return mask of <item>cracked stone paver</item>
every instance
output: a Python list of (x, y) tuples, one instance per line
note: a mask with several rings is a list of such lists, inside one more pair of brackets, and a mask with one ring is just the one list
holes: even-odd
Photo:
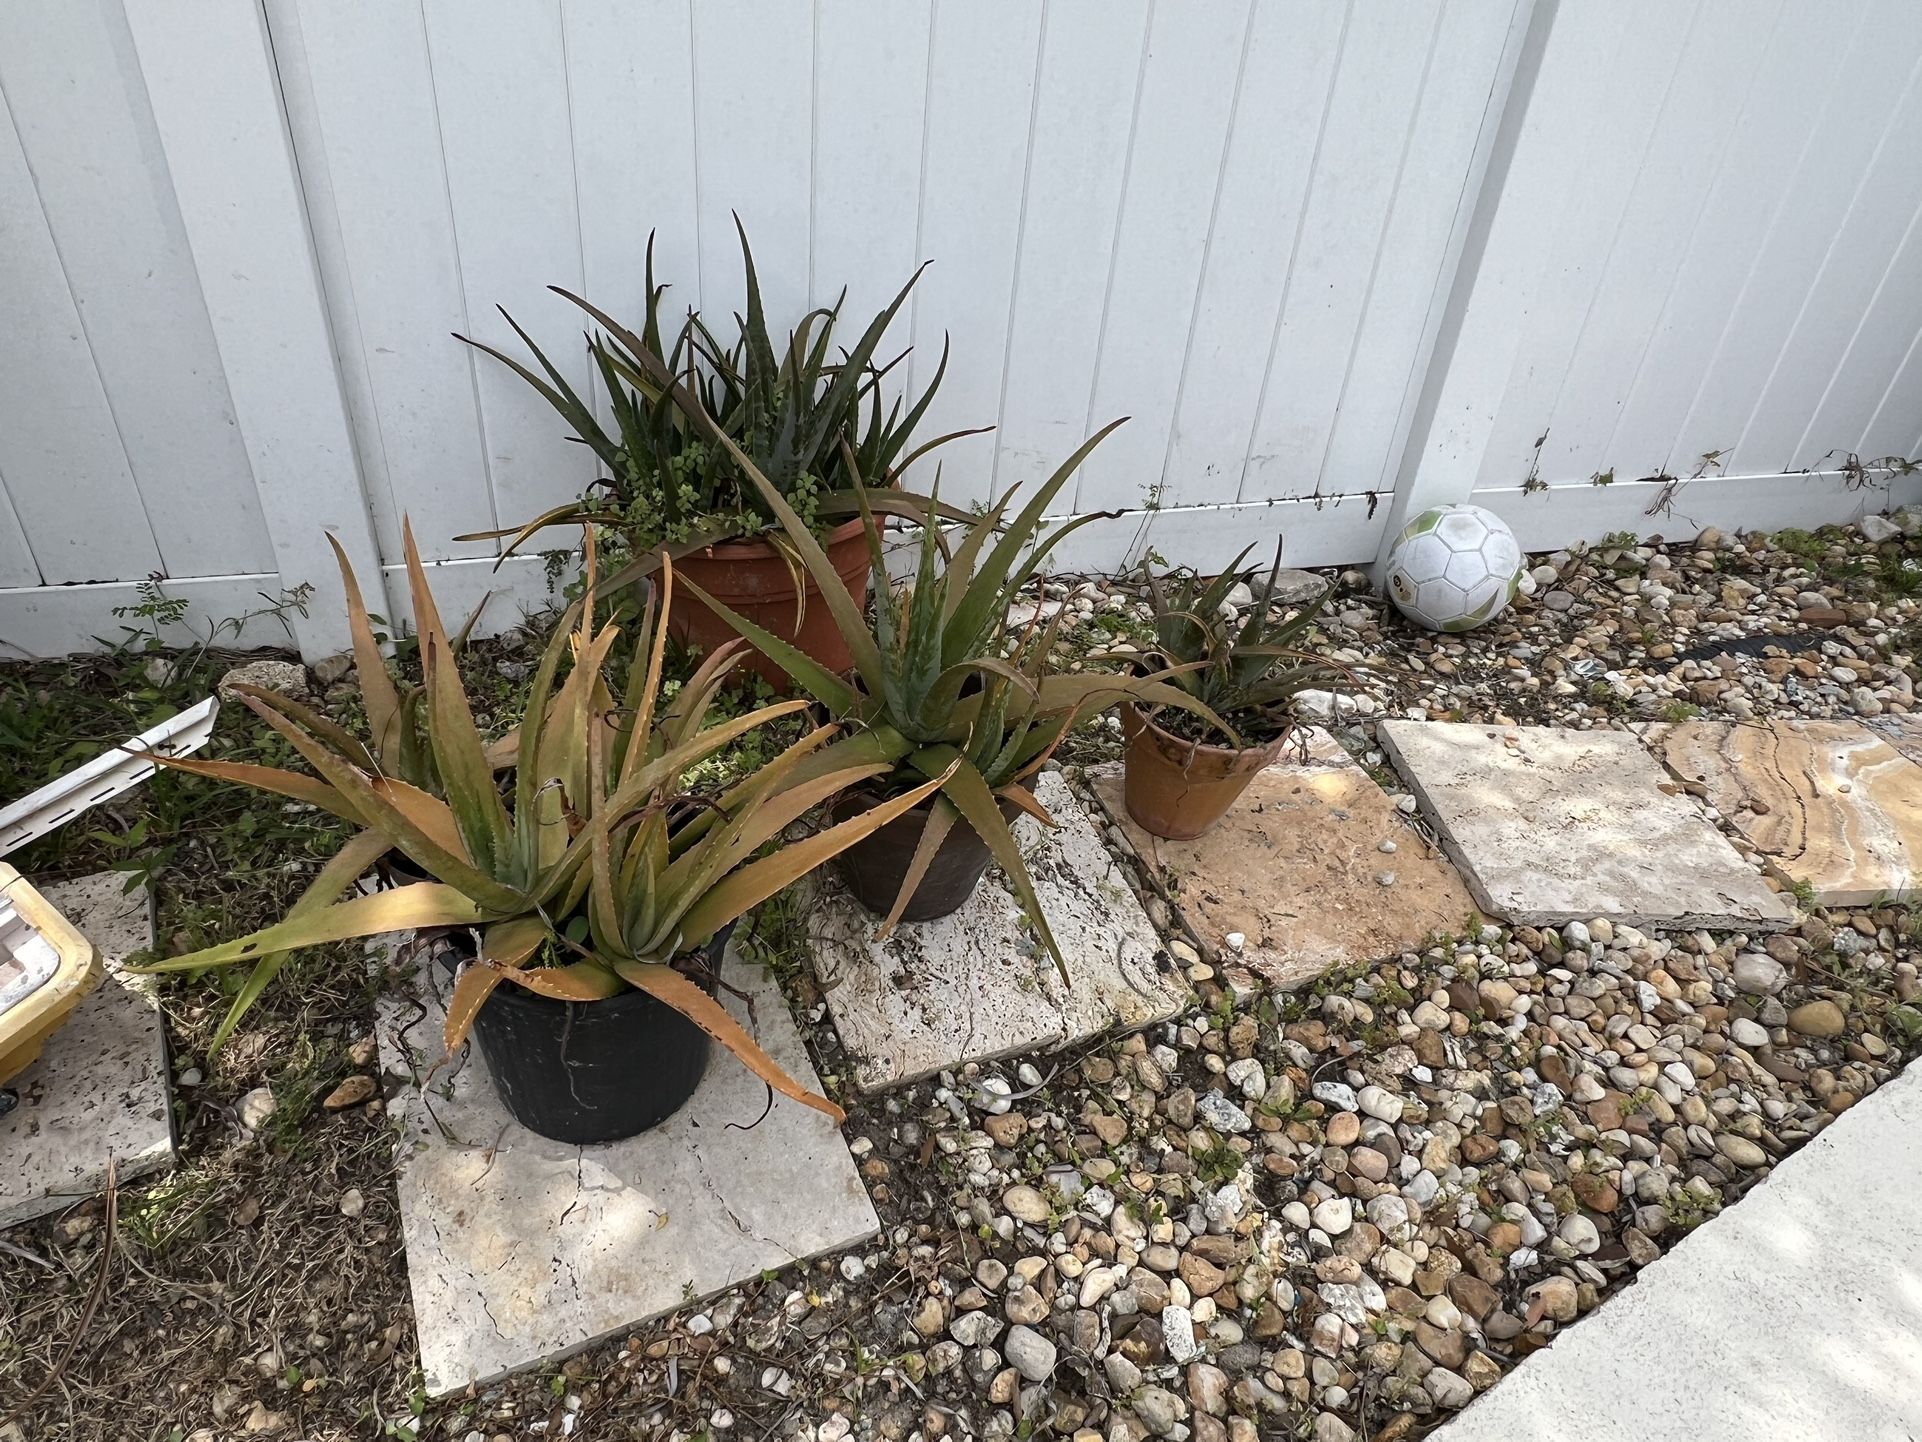
[(1069, 1044), (1113, 1028), (1135, 1030), (1172, 1016), (1187, 1003), (1186, 983), (1170, 967), (1152, 924), (1084, 807), (1058, 772), (1040, 776), (1035, 797), (1059, 824), (1044, 840), (1040, 823), (1024, 815), (1014, 825), (1045, 915), (1068, 963), (1065, 985), (998, 872), (990, 872), (967, 903), (949, 917), (901, 926), (884, 943), (873, 940), (879, 921), (825, 872), (814, 881), (816, 900), (808, 909), (808, 934), (815, 971), (843, 1045), (854, 1060), (857, 1084), (866, 1092), (893, 1086), (957, 1065)]
[(151, 895), (145, 883), (128, 892), (124, 873), (105, 872), (39, 888), (48, 901), (93, 942), (106, 964), (106, 974), (46, 1043), (41, 1057), (10, 1082), (20, 1101), (0, 1122), (0, 1229), (66, 1207), (104, 1187), (106, 1158), (113, 1156), (121, 1184), (171, 1165), (173, 1148), (165, 1037), (150, 980), (123, 974), (120, 962), (153, 944)]
[[(855, 1244), (875, 1234), (879, 1224), (839, 1130), (822, 1114), (776, 1096), (718, 1046), (701, 1085), (687, 1106), (658, 1128), (626, 1141), (589, 1148), (548, 1141), (510, 1122), (475, 1051), (415, 1085), (438, 1058), (444, 1007), (420, 969), (412, 993), (386, 998), (378, 1015), (382, 1060), (402, 1134), (398, 1190), (426, 1389), (436, 1397), (577, 1351), (593, 1342), (773, 1268)], [(774, 979), (730, 953), (725, 979), (747, 995), (726, 1003), (781, 1065), (810, 1087), (819, 1084)]]
[(1518, 925), (1554, 925), (1600, 917), (1632, 925), (1774, 930), (1788, 926), (1792, 912), (1634, 736), (1626, 731), (1390, 720), (1379, 725), (1378, 739), (1416, 795), (1482, 909)]

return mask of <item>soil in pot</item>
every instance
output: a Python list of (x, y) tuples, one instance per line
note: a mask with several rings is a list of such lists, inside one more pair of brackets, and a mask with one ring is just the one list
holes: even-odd
[[(617, 1141), (652, 1128), (676, 1113), (696, 1091), (708, 1063), (711, 1043), (707, 1034), (677, 1011), (643, 991), (631, 990), (598, 1002), (572, 1003), (540, 996), (508, 982), (498, 987), (477, 1013), (472, 1033), (500, 1099), (518, 1122), (541, 1136), (574, 1145)], [(697, 980), (713, 995), (731, 926), (715, 936), (703, 953)]]
[(1124, 801), (1130, 817), (1146, 831), (1166, 839), (1187, 840), (1203, 835), (1225, 815), (1258, 772), (1276, 759), (1287, 740), (1287, 732), (1268, 742), (1242, 749), (1203, 744), (1173, 735), (1131, 704), (1120, 707), (1125, 743)]
[[(889, 912), (905, 878), (932, 809), (927, 803), (910, 810), (841, 853), (834, 864), (851, 892), (867, 908), (883, 917)], [(971, 896), (993, 860), (986, 844), (964, 818), (956, 820), (901, 915), (904, 921), (917, 922), (935, 919), (955, 912)], [(877, 797), (856, 792), (836, 799), (828, 808), (831, 821), (842, 821), (875, 805)], [(1005, 798), (998, 799), (1003, 817), (1012, 821), (1020, 809)]]
[[(812, 575), (803, 571), (802, 613), (797, 627), (794, 571), (766, 539), (753, 538), (721, 543), (691, 554), (674, 563), (676, 572), (736, 612), (796, 647), (837, 676), (850, 668), (853, 660)], [(821, 540), (829, 560), (851, 597), (864, 606), (870, 583), (870, 560), (863, 520), (856, 518), (829, 531)], [(676, 588), (668, 618), (670, 636), (709, 652), (737, 637), (733, 629), (688, 590)], [(779, 694), (790, 687), (784, 670), (757, 650), (750, 650), (742, 667), (766, 679)]]

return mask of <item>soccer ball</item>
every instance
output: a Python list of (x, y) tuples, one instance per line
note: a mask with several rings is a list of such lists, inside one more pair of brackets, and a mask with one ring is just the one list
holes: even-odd
[(1470, 630), (1499, 614), (1515, 596), (1524, 570), (1524, 554), (1508, 525), (1487, 509), (1467, 504), (1450, 504), (1427, 509), (1408, 523), (1391, 546), (1383, 579), (1387, 594), (1408, 618), (1429, 629), (1452, 633)]

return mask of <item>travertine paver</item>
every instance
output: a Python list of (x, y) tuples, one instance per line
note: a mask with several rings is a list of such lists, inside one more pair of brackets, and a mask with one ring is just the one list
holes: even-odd
[(1857, 722), (1777, 719), (1760, 722), (1693, 721), (1642, 727), (1645, 742), (1677, 777), (1703, 785), (1707, 798), (1784, 878), (1809, 884), (1819, 904), (1850, 907), (1910, 893), (1922, 864), (1922, 768), (1875, 731)]
[(830, 875), (819, 879), (807, 926), (815, 970), (843, 1045), (855, 1061), (857, 1082), (865, 1091), (900, 1084), (951, 1066), (1064, 1044), (1114, 1028), (1135, 1029), (1176, 1014), (1187, 1001), (1186, 983), (1170, 967), (1153, 926), (1084, 808), (1059, 773), (1040, 776), (1035, 796), (1060, 825), (1051, 831), (1024, 815), (1014, 828), (1050, 927), (1067, 960), (1069, 983), (1064, 986), (1052, 961), (1033, 936), (1018, 904), (997, 872), (990, 872), (967, 903), (947, 918), (902, 925), (884, 943), (873, 940), (880, 919), (847, 894)]
[(1175, 907), (1211, 962), (1245, 966), (1267, 983), (1292, 988), (1310, 983), (1331, 967), (1387, 957), (1418, 947), (1438, 932), (1456, 932), (1474, 904), (1454, 867), (1411, 826), (1379, 787), (1324, 730), (1308, 727), (1277, 761), (1259, 773), (1223, 820), (1201, 838), (1178, 842), (1150, 835), (1129, 818), (1123, 797), (1123, 762), (1110, 763), (1091, 774), (1096, 794), (1141, 861), (1150, 882)]
[[(567, 1355), (601, 1338), (773, 1268), (858, 1243), (875, 1234), (879, 1224), (839, 1129), (822, 1114), (775, 1095), (719, 1046), (693, 1099), (663, 1125), (624, 1142), (583, 1147), (548, 1141), (511, 1122), (475, 1049), (431, 1077), (424, 1096), (415, 1081), (438, 1061), (444, 1006), (422, 967), (411, 992), (386, 999), (378, 1013), (381, 1054), (401, 1131), (398, 1191), (425, 1385), (436, 1396)], [(747, 965), (731, 952), (723, 976), (747, 998), (725, 997), (728, 1007), (791, 1074), (812, 1088), (819, 1084), (776, 983), (762, 968)]]
[(1741, 856), (1631, 732), (1391, 720), (1381, 723), (1377, 736), (1435, 824), (1476, 899), (1489, 912), (1517, 924), (1554, 925), (1601, 916), (1631, 924), (1781, 929), (1791, 920), (1791, 909)]
[(121, 972), (122, 960), (153, 945), (151, 894), (144, 883), (127, 893), (124, 873), (107, 872), (37, 889), (99, 949), (107, 973), (46, 1043), (41, 1056), (9, 1084), (19, 1095), (18, 1106), (0, 1118), (0, 1228), (57, 1210), (102, 1189), (108, 1156), (115, 1158), (118, 1180), (125, 1182), (171, 1164), (173, 1148), (165, 1042), (159, 1011), (147, 981)]

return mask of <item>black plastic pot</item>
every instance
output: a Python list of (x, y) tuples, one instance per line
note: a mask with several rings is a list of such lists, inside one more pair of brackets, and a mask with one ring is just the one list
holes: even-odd
[[(508, 982), (496, 988), (477, 1014), (472, 1031), (500, 1099), (518, 1122), (539, 1135), (574, 1145), (617, 1141), (657, 1126), (678, 1111), (699, 1087), (710, 1053), (709, 1035), (678, 1012), (645, 992), (630, 990), (599, 1002), (573, 1003), (543, 997)], [(706, 974), (696, 978), (712, 995), (732, 925), (714, 936), (704, 953)]]
[[(917, 849), (932, 808), (926, 803), (906, 812), (839, 854), (835, 866), (851, 892), (867, 908), (884, 917), (891, 909)], [(993, 861), (986, 844), (966, 819), (956, 819), (900, 917), (909, 923), (932, 920), (957, 911), (972, 894)], [(835, 799), (828, 813), (835, 822), (857, 815), (876, 804), (875, 797), (859, 793)], [(1005, 798), (998, 799), (1003, 817), (1012, 821), (1019, 809)]]

